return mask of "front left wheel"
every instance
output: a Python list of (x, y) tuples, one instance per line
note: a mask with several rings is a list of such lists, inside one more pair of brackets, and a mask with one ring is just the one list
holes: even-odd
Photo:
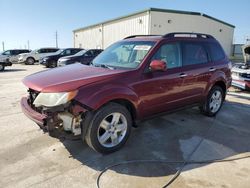
[(110, 153), (118, 150), (124, 145), (128, 138), (131, 130), (132, 122), (131, 114), (129, 112), (125, 107), (119, 104), (115, 103), (111, 103), (106, 105), (97, 111), (93, 116), (88, 128), (85, 138), (86, 141), (89, 146), (96, 151), (105, 154)]

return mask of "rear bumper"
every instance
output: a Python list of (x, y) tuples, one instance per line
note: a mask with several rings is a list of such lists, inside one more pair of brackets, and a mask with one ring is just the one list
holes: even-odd
[(40, 113), (31, 108), (28, 103), (27, 98), (28, 97), (23, 97), (21, 100), (21, 107), (24, 114), (29, 118), (38, 124), (39, 126), (44, 127), (46, 125), (47, 115), (43, 114)]

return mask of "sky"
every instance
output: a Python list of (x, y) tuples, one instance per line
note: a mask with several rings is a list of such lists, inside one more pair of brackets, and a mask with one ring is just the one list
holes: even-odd
[(51, 47), (55, 46), (55, 33), (58, 32), (58, 43), (60, 48), (73, 47), (73, 30), (79, 28), (97, 23), (146, 9), (151, 7), (156, 8), (201, 12), (222, 20), (236, 26), (234, 34), (234, 43), (245, 43), (246, 37), (250, 36), (250, 1), (248, 0), (185, 0), (121, 0), (123, 1), (115, 0), (0, 0), (0, 8), (1, 18), (0, 31), (0, 51), (2, 51), (2, 43), (4, 40), (5, 49), (18, 48), (27, 48), (29, 39), (30, 48), (34, 49), (42, 47)]

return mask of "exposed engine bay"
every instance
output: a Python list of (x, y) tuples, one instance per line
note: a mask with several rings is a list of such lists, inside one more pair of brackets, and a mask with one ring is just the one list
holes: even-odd
[(237, 63), (233, 66), (232, 71), (232, 86), (245, 90), (250, 90), (250, 45), (246, 45), (242, 46), (242, 49), (244, 61), (243, 63)]

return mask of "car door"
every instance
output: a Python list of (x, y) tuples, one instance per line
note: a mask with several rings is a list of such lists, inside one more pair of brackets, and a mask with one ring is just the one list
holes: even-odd
[(143, 80), (141, 84), (141, 88), (138, 91), (141, 97), (142, 107), (144, 116), (150, 116), (156, 113), (172, 110), (180, 107), (184, 105), (183, 100), (184, 96), (183, 95), (183, 88), (181, 87), (183, 79), (180, 75), (182, 71), (181, 52), (181, 48), (180, 43), (176, 42), (172, 42), (170, 43), (163, 43), (161, 46), (153, 56), (150, 61), (157, 60), (161, 60), (166, 62), (167, 67), (167, 71), (157, 71), (153, 72), (151, 71), (147, 71), (143, 75)]
[(185, 97), (183, 102), (186, 104), (191, 104), (202, 101), (202, 97), (210, 78), (213, 70), (212, 69), (212, 64), (210, 60), (209, 59), (208, 53), (203, 43), (202, 42), (192, 41), (181, 42), (182, 46), (182, 66), (183, 66), (181, 74), (182, 78), (182, 86), (181, 84), (183, 95)]

